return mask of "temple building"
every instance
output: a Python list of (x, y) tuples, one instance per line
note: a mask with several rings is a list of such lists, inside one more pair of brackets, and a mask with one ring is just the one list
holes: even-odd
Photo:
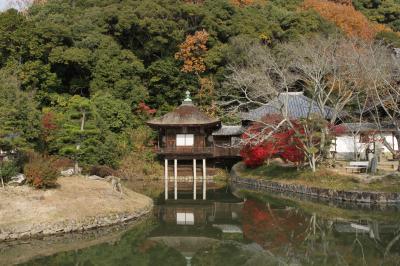
[[(197, 199), (197, 191), (201, 185), (203, 199), (206, 199), (207, 181), (207, 164), (214, 165), (220, 161), (232, 159), (239, 159), (239, 154), (240, 150), (238, 142), (243, 131), (241, 126), (224, 126), (219, 119), (213, 118), (200, 111), (198, 107), (195, 106), (190, 98), (190, 93), (186, 92), (186, 98), (182, 104), (173, 111), (147, 122), (148, 125), (158, 132), (156, 151), (160, 158), (164, 159), (165, 171), (165, 199), (168, 199), (168, 194), (171, 183), (173, 183), (174, 199), (177, 199), (178, 187), (178, 175), (187, 177), (187, 167), (189, 162), (191, 166), (191, 176), (190, 180), (193, 184), (193, 199)], [(171, 160), (173, 163), (173, 180), (169, 176), (169, 164)], [(199, 160), (201, 166), (198, 170), (198, 164)], [(182, 167), (178, 168), (178, 161)], [(187, 184), (187, 179), (184, 180)]]
[[(343, 123), (343, 120), (350, 120), (346, 112), (340, 112), (334, 124), (342, 125), (344, 132), (335, 137), (330, 150), (332, 155), (337, 159), (346, 160), (368, 160), (368, 153), (374, 154), (378, 160), (386, 158), (391, 159), (392, 155), (387, 147), (389, 145), (392, 149), (399, 150), (397, 140), (394, 136), (395, 132), (393, 125), (389, 124), (383, 124), (380, 128), (374, 123), (362, 122), (358, 121), (354, 123)], [(243, 128), (255, 121), (261, 121), (264, 116), (271, 115), (278, 115), (286, 110), (289, 118), (296, 119), (303, 119), (309, 117), (310, 114), (316, 114), (324, 118), (329, 121), (332, 119), (335, 110), (327, 105), (322, 108), (312, 99), (304, 95), (304, 92), (285, 92), (280, 94), (265, 105), (241, 114)]]
[(334, 111), (331, 107), (325, 106), (320, 109), (318, 104), (312, 99), (306, 96), (305, 96), (303, 92), (283, 92), (263, 106), (257, 108), (241, 114), (242, 124), (247, 125), (255, 121), (262, 121), (262, 118), (269, 115), (281, 115), (286, 109), (287, 113), (287, 116), (292, 119), (296, 119), (307, 118), (311, 114), (315, 114), (319, 115), (329, 121), (332, 118)]
[[(180, 191), (187, 190), (193, 190), (193, 199), (197, 199), (197, 190), (202, 190), (203, 199), (206, 199), (207, 183), (212, 183), (212, 179), (207, 179), (207, 173), (211, 173), (220, 162), (224, 167), (227, 161), (232, 162), (240, 160), (241, 136), (249, 125), (254, 122), (261, 121), (264, 116), (279, 114), (285, 110), (289, 118), (296, 119), (306, 118), (311, 114), (317, 114), (327, 120), (332, 120), (335, 110), (327, 106), (320, 108), (314, 100), (306, 96), (301, 92), (288, 92), (279, 94), (275, 99), (260, 107), (241, 114), (241, 125), (235, 126), (223, 125), (219, 119), (210, 117), (193, 104), (188, 91), (186, 98), (179, 107), (163, 116), (151, 120), (146, 123), (159, 133), (156, 146), (156, 152), (160, 158), (164, 160), (165, 168), (165, 199), (168, 199), (169, 188), (173, 189), (174, 199), (178, 199), (178, 182)], [(347, 113), (340, 113), (334, 124), (342, 124), (345, 130), (341, 135), (336, 137), (331, 148), (331, 155), (338, 159), (350, 159), (355, 158), (367, 160), (368, 152), (375, 154), (379, 159), (381, 154), (389, 158), (388, 150), (383, 143), (389, 146), (393, 149), (398, 150), (398, 144), (392, 127), (378, 128), (370, 123), (342, 123), (341, 118), (346, 117)]]

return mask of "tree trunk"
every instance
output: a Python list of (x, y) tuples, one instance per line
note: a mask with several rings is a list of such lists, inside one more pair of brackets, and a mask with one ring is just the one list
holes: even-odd
[(309, 164), (312, 171), (314, 174), (316, 171), (316, 163), (315, 154), (311, 154), (313, 155), (309, 156)]
[(77, 160), (75, 160), (74, 169), (74, 173), (76, 174), (80, 174), (79, 165)]
[(353, 157), (355, 161), (358, 161), (359, 157), (358, 159), (358, 153), (357, 144), (356, 135), (354, 135), (353, 138), (353, 147), (354, 157)]
[(86, 113), (84, 110), (82, 113), (81, 125), (80, 130), (83, 131), (84, 130), (84, 126), (85, 122)]

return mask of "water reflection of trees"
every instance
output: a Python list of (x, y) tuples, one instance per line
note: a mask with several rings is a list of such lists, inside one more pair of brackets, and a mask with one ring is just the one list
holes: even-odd
[[(346, 218), (340, 217), (342, 212), (336, 211), (329, 215), (325, 205), (321, 205), (320, 209), (326, 208), (322, 211), (315, 207), (308, 209), (283, 199), (267, 198), (251, 198), (242, 203), (222, 203), (215, 202), (202, 204), (182, 203), (167, 204), (160, 209), (155, 208), (155, 213), (160, 223), (145, 223), (127, 232), (119, 241), (101, 244), (80, 250), (60, 253), (33, 261), (26, 265), (185, 265), (189, 263), (193, 265), (312, 265), (400, 265), (400, 221), (390, 222), (397, 214), (386, 217), (387, 212), (379, 213), (382, 219), (377, 220), (375, 211), (372, 219), (365, 215), (360, 217), (355, 214), (349, 219), (350, 213), (346, 211)], [(242, 229), (244, 235), (236, 238), (227, 237), (216, 224), (234, 224)], [(194, 222), (189, 225), (176, 224), (178, 212), (193, 212)]]
[(400, 224), (387, 224), (373, 220), (346, 220), (336, 217), (329, 219), (319, 217), (317, 213), (308, 214), (299, 208), (283, 206), (273, 207), (268, 203), (250, 199), (246, 201), (243, 213), (243, 229), (245, 237), (256, 242), (265, 249), (269, 250), (278, 256), (287, 258), (287, 263), (297, 263), (310, 265), (397, 265), (400, 259)]
[(152, 222), (143, 222), (124, 234), (119, 241), (111, 243), (104, 243), (87, 248), (58, 253), (51, 256), (41, 257), (20, 265), (42, 266), (49, 265), (105, 265), (126, 266), (130, 265), (134, 266), (161, 265), (173, 265), (182, 266), (186, 265), (186, 259), (176, 250), (160, 243), (147, 239), (147, 235), (155, 228)]

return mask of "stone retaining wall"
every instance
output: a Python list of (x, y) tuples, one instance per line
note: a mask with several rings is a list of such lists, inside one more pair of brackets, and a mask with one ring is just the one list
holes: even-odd
[(246, 178), (239, 176), (237, 169), (238, 165), (237, 163), (232, 169), (230, 174), (232, 183), (244, 185), (249, 189), (268, 192), (270, 190), (281, 192), (286, 192), (297, 193), (310, 196), (315, 198), (319, 198), (332, 200), (353, 202), (362, 203), (378, 203), (383, 204), (400, 203), (400, 192), (388, 193), (390, 192), (378, 192), (356, 191), (346, 191), (313, 187), (308, 187), (304, 185), (294, 184), (286, 184), (274, 181), (260, 179)]
[(0, 230), (0, 242), (4, 241), (20, 239), (25, 239), (35, 237), (62, 234), (76, 232), (80, 232), (94, 229), (107, 226), (111, 226), (125, 223), (137, 220), (148, 215), (151, 211), (153, 207), (153, 203), (134, 213), (126, 213), (112, 214), (107, 216), (99, 217), (92, 217), (80, 220), (68, 220), (55, 224), (42, 224), (32, 225), (28, 230), (24, 231), (15, 231), (5, 232)]

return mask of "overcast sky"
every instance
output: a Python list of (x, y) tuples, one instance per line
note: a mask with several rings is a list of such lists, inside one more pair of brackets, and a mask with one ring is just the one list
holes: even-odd
[(3, 11), (7, 5), (8, 0), (0, 0), (0, 11)]

